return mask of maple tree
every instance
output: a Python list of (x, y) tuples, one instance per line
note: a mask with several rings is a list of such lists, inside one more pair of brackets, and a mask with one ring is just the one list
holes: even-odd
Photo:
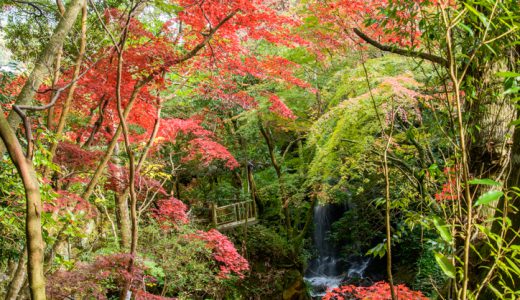
[[(460, 299), (514, 296), (518, 284), (508, 279), (518, 275), (517, 211), (517, 178), (515, 154), (519, 146), (514, 105), (518, 89), (518, 5), (512, 1), (373, 0), (365, 1), (208, 0), (100, 1), (7, 1), (1, 4), (4, 13), (0, 43), (0, 153), (10, 155), (0, 159), (0, 278), (0, 290), (10, 300), (18, 298), (28, 286), (32, 299), (83, 297), (134, 299), (215, 298), (301, 298), (318, 288), (308, 275), (331, 276), (322, 269), (341, 270), (344, 285), (328, 292), (324, 299), (426, 299), (425, 294)], [(387, 258), (386, 282), (354, 287), (347, 265), (369, 254)], [(364, 281), (373, 282), (386, 276), (375, 266), (379, 261), (368, 261), (366, 270), (357, 270)], [(320, 206), (335, 207), (333, 215), (322, 216)], [(312, 243), (320, 240), (328, 247), (325, 254)], [(12, 51), (13, 57), (3, 57), (4, 47)]]

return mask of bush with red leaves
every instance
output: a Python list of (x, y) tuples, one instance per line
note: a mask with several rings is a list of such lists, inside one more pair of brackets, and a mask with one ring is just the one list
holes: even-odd
[(459, 175), (456, 168), (451, 167), (447, 167), (443, 170), (446, 177), (446, 182), (444, 183), (440, 192), (435, 194), (435, 199), (440, 202), (444, 200), (457, 200), (459, 197), (459, 193), (457, 190), (457, 182)]
[[(108, 171), (108, 179), (105, 184), (105, 188), (109, 190), (113, 191), (117, 193), (122, 193), (128, 186), (129, 175), (128, 168), (112, 163), (108, 163), (107, 167)], [(167, 195), (166, 191), (163, 187), (161, 182), (153, 178), (148, 177), (140, 173), (136, 173), (134, 181), (138, 199), (145, 199), (147, 193), (152, 191), (157, 193), (161, 195)]]
[(232, 242), (224, 235), (215, 229), (212, 229), (207, 232), (199, 231), (192, 237), (205, 241), (207, 246), (213, 251), (213, 256), (220, 264), (220, 271), (217, 276), (222, 279), (228, 279), (230, 274), (233, 273), (244, 279), (244, 272), (249, 269), (248, 261), (238, 253)]
[(59, 270), (55, 272), (47, 278), (47, 286), (46, 291), (49, 298), (54, 299), (60, 299), (90, 297), (97, 299), (107, 299), (106, 295), (108, 290), (107, 285), (108, 282), (118, 287), (123, 287), (126, 282), (132, 282), (132, 289), (139, 290), (140, 286), (144, 279), (144, 272), (142, 266), (136, 263), (131, 274), (128, 270), (128, 267), (131, 255), (120, 253), (110, 255), (97, 257), (93, 263), (77, 263), (72, 270)]
[[(352, 300), (356, 299), (373, 300), (391, 300), (391, 291), (388, 283), (382, 281), (374, 284), (374, 285), (367, 287), (360, 287), (352, 285), (341, 286), (330, 291), (321, 299), (325, 300)], [(413, 291), (404, 285), (395, 285), (394, 288), (396, 295), (399, 300), (428, 300), (428, 298), (419, 291)]]

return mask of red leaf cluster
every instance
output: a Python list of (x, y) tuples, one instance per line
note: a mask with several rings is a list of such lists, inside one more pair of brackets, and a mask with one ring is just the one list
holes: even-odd
[(457, 187), (457, 180), (458, 176), (457, 168), (449, 167), (444, 168), (444, 174), (446, 177), (446, 182), (443, 184), (441, 192), (435, 194), (435, 198), (437, 201), (450, 200), (457, 200), (459, 197), (459, 193)]
[(194, 118), (186, 119), (187, 120), (171, 118), (163, 121), (159, 130), (159, 136), (167, 141), (174, 142), (176, 139), (179, 133), (181, 133), (189, 138), (193, 138), (188, 142), (189, 154), (182, 160), (187, 161), (198, 159), (200, 159), (203, 166), (208, 166), (213, 160), (220, 160), (225, 162), (226, 167), (233, 169), (239, 166), (239, 164), (230, 152), (222, 145), (209, 138), (214, 136), (213, 132), (206, 130), (200, 125), (201, 121)]
[(197, 138), (189, 141), (190, 147), (190, 151), (189, 155), (184, 160), (193, 160), (199, 158), (204, 166), (208, 166), (211, 162), (215, 160), (219, 160), (224, 161), (227, 168), (232, 169), (239, 167), (239, 164), (234, 157), (225, 147), (218, 143), (209, 139), (205, 138)]
[(157, 221), (160, 225), (161, 228), (167, 230), (167, 229), (176, 228), (180, 224), (185, 224), (189, 223), (189, 218), (187, 214), (187, 206), (181, 201), (173, 197), (167, 199), (159, 200), (157, 204), (157, 208), (152, 210), (152, 215)]
[[(389, 284), (386, 282), (381, 281), (374, 284), (374, 285), (367, 287), (362, 287), (351, 285), (341, 286), (330, 291), (321, 299), (326, 300), (348, 300), (352, 299), (375, 300), (391, 300), (391, 292)], [(419, 291), (413, 291), (404, 285), (403, 284), (394, 286), (395, 293), (400, 300), (428, 300), (428, 298)]]
[(212, 132), (205, 129), (200, 125), (201, 121), (194, 118), (187, 119), (169, 118), (161, 121), (159, 131), (159, 136), (167, 140), (167, 141), (174, 142), (177, 137), (179, 133), (189, 136), (202, 137), (209, 137), (214, 136)]
[[(422, 33), (419, 26), (420, 18), (425, 16), (425, 12), (436, 12), (436, 5), (452, 5), (454, 1), (448, 0), (420, 0), (404, 1), (382, 0), (342, 0), (324, 1), (312, 0), (308, 6), (311, 12), (311, 17), (319, 21), (320, 25), (310, 32), (308, 38), (314, 42), (311, 47), (320, 58), (325, 58), (325, 50), (338, 50), (346, 48), (356, 47), (365, 43), (362, 39), (355, 34), (353, 30), (357, 28), (380, 43), (409, 48), (416, 48), (420, 46)], [(393, 14), (387, 14), (390, 10)]]
[(217, 276), (220, 278), (225, 279), (229, 278), (229, 275), (233, 273), (237, 275), (241, 278), (244, 278), (244, 272), (249, 270), (249, 265), (246, 259), (239, 254), (231, 241), (224, 235), (215, 229), (212, 229), (207, 232), (199, 231), (198, 230), (197, 235), (193, 235), (192, 237), (205, 241), (207, 246), (213, 251), (213, 256), (220, 264), (220, 271)]
[(83, 149), (78, 145), (67, 142), (60, 142), (58, 145), (54, 159), (53, 158), (54, 163), (64, 166), (74, 170), (82, 170), (89, 169), (95, 167), (98, 160), (101, 157), (102, 153), (101, 151), (90, 151)]
[(271, 103), (269, 110), (281, 116), (282, 117), (289, 119), (296, 119), (296, 117), (293, 113), (282, 101), (279, 97), (275, 95), (271, 95), (269, 98), (269, 102)]

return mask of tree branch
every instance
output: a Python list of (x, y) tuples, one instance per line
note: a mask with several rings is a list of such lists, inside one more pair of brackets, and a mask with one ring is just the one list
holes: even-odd
[(97, 62), (96, 61), (93, 65), (88, 68), (81, 74), (73, 80), (60, 88), (53, 90), (54, 92), (53, 98), (51, 100), (48, 104), (40, 106), (23, 105), (19, 105), (15, 104), (12, 107), (13, 109), (23, 122), (26, 133), (27, 144), (27, 148), (26, 157), (30, 159), (33, 153), (33, 139), (31, 126), (30, 121), (26, 114), (22, 110), (35, 111), (40, 111), (48, 109), (54, 106), (62, 92), (70, 86), (76, 82), (94, 66)]
[(44, 14), (43, 10), (37, 5), (29, 1), (25, 1), (13, 0), (13, 2), (19, 4), (24, 4), (33, 7), (34, 9), (38, 11), (38, 13), (37, 17), (42, 17)]
[(409, 57), (420, 58), (434, 63), (439, 64), (447, 68), (449, 67), (448, 61), (445, 58), (427, 53), (410, 50), (401, 49), (393, 46), (384, 45), (372, 39), (355, 27), (353, 30), (355, 34), (359, 36), (362, 40), (383, 51), (397, 54)]
[(239, 10), (235, 10), (229, 14), (224, 18), (214, 27), (206, 34), (204, 40), (187, 53), (183, 57), (179, 58), (174, 61), (174, 65), (185, 61), (191, 58), (197, 54), (199, 50), (200, 50), (211, 40), (213, 36), (218, 30), (221, 26), (222, 26), (235, 15), (238, 11)]

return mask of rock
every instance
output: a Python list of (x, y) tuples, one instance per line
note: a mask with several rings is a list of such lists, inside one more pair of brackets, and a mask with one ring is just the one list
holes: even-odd
[(285, 289), (283, 293), (282, 298), (284, 300), (305, 300), (309, 299), (307, 293), (305, 284), (302, 277), (298, 278), (293, 284), (288, 287), (290, 288)]

